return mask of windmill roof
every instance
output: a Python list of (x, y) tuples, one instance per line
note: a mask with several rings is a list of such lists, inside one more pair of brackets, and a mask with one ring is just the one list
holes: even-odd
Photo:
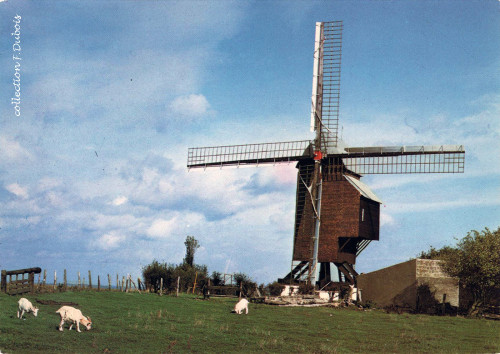
[(369, 199), (379, 203), (381, 204), (383, 203), (371, 189), (365, 184), (359, 180), (355, 178), (348, 175), (344, 175), (349, 182), (359, 191), (361, 195)]

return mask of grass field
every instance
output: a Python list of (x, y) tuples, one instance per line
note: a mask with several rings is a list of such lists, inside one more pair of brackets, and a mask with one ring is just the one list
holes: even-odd
[[(237, 315), (230, 312), (237, 299), (215, 298), (206, 301), (187, 295), (177, 297), (132, 293), (85, 291), (34, 295), (25, 296), (41, 309), (36, 319), (29, 313), (23, 321), (16, 319), (18, 297), (0, 294), (0, 349), (1, 353), (36, 352), (110, 352), (115, 353), (132, 352), (136, 353), (149, 352), (217, 352), (234, 353), (259, 352), (316, 353), (361, 352), (500, 352), (500, 325), (498, 321), (404, 314), (388, 314), (380, 310), (362, 311), (351, 309), (281, 307), (259, 304), (249, 304), (249, 315)], [(80, 333), (73, 331), (58, 332), (59, 317), (55, 312), (59, 306), (37, 304), (35, 299), (76, 302), (84, 315), (92, 317), (93, 330)]]

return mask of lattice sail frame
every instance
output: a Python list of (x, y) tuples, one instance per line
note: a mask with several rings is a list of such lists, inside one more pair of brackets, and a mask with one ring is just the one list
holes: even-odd
[(243, 145), (233, 145), (206, 147), (189, 148), (187, 166), (189, 168), (219, 166), (223, 166), (255, 164), (283, 163), (284, 162), (298, 161), (305, 158), (310, 158), (314, 152), (310, 150), (313, 145), (312, 141), (308, 140), (302, 140), (300, 141), (295, 141), (271, 143), (247, 144)]
[(319, 141), (316, 141), (316, 149), (320, 150), (325, 154), (333, 148), (337, 147), (338, 141), (338, 135), (340, 96), (341, 63), (342, 49), (342, 35), (343, 25), (342, 21), (334, 21), (330, 22), (317, 22), (316, 25), (312, 91), (311, 104), (311, 131), (315, 131), (320, 130), (320, 136)]
[(463, 173), (465, 162), (465, 148), (461, 145), (445, 145), (435, 146), (401, 146), (379, 147), (346, 148), (346, 154), (342, 155), (342, 160), (346, 168), (360, 175), (373, 174), (403, 174), (426, 173)]

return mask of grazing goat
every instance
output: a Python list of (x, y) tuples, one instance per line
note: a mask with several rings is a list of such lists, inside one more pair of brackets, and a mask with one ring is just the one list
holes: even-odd
[(81, 311), (73, 307), (69, 306), (63, 306), (55, 312), (60, 314), (61, 320), (59, 327), (59, 331), (63, 331), (63, 326), (66, 321), (71, 322), (69, 329), (70, 331), (74, 323), (76, 323), (77, 332), (81, 332), (79, 325), (80, 323), (85, 326), (87, 330), (91, 329), (92, 322), (90, 318), (83, 316)]
[(248, 314), (248, 300), (244, 299), (242, 299), (235, 305), (234, 310), (234, 312), (238, 313), (236, 314), (241, 314), (244, 309), (247, 312), (244, 314)]
[(32, 303), (28, 300), (25, 298), (21, 298), (18, 302), (19, 307), (18, 305), (17, 317), (21, 319), (26, 311), (26, 313), (32, 312), (35, 317), (36, 317), (38, 312), (38, 308), (33, 307)]

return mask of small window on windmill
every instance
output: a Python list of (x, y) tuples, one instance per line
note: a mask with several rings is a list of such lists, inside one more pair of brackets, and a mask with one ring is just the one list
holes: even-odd
[(361, 220), (363, 223), (364, 220), (365, 210), (363, 207), (361, 210)]

